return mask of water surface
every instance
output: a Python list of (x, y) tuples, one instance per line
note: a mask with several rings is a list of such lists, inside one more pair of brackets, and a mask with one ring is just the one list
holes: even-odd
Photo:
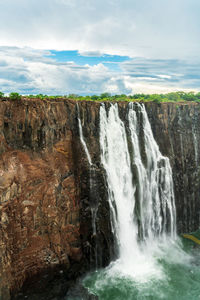
[[(190, 248), (182, 250), (180, 245), (171, 245), (167, 248), (160, 249), (154, 254), (158, 256), (154, 257), (155, 261), (154, 269), (150, 270), (150, 274), (147, 274), (145, 269), (141, 271), (140, 277), (136, 278), (134, 272), (132, 275), (127, 275), (122, 272), (118, 272), (116, 266), (120, 262), (115, 262), (105, 269), (97, 271), (87, 275), (83, 282), (91, 294), (98, 296), (98, 299), (103, 300), (135, 300), (133, 299), (142, 300), (144, 299), (159, 300), (163, 299), (168, 300), (195, 300), (200, 299), (200, 248)], [(142, 277), (142, 271), (144, 272), (144, 276)]]

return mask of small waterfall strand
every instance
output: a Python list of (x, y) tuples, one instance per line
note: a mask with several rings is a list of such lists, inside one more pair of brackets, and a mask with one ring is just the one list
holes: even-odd
[(80, 112), (78, 103), (75, 105), (77, 105), (78, 119), (79, 130), (80, 138), (82, 144), (86, 154), (88, 161), (91, 167), (92, 163), (91, 157), (86, 144), (84, 139), (83, 134), (82, 126), (80, 118)]
[[(90, 166), (89, 171), (89, 178), (90, 194), (89, 192), (90, 200), (90, 207), (91, 213), (92, 229), (93, 237), (97, 238), (96, 237), (97, 232), (96, 225), (96, 220), (98, 208), (97, 198), (94, 194), (95, 186), (94, 188), (95, 180), (95, 167), (93, 163), (92, 162), (90, 154), (85, 141), (84, 139), (81, 121), (80, 116), (80, 112), (78, 103), (77, 102), (78, 121), (79, 130), (80, 138), (82, 144), (88, 160)], [(95, 268), (97, 268), (97, 243), (95, 243)]]

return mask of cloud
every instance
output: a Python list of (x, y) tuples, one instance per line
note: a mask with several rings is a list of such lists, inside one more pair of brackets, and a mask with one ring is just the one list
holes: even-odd
[(0, 50), (1, 55), (0, 72), (0, 78), (1, 90), (8, 93), (15, 91), (25, 94), (35, 94), (39, 93), (50, 94), (66, 94), (70, 93), (83, 94), (90, 94), (101, 93), (102, 91), (106, 91), (114, 93), (119, 93), (123, 88), (123, 92), (130, 92), (123, 83), (123, 79), (120, 74), (116, 74), (109, 70), (107, 67), (100, 63), (92, 66), (88, 65), (81, 66), (73, 62), (58, 63), (56, 60), (51, 57), (48, 58), (44, 55), (49, 55), (49, 51), (36, 51), (28, 48), (24, 49), (10, 48), (1, 47)]
[[(197, 90), (200, 85), (200, 62), (199, 58), (200, 48), (200, 21), (199, 17), (200, 5), (199, 0), (104, 0), (45, 0), (41, 1), (29, 0), (0, 0), (0, 79), (1, 89), (5, 92), (17, 91), (23, 94), (32, 93), (63, 94), (71, 93), (84, 94), (96, 94), (106, 91), (113, 93), (158, 92), (165, 92), (173, 90), (187, 89)], [(51, 50), (73, 50), (70, 57), (68, 52), (63, 53)]]
[(104, 54), (99, 51), (78, 51), (78, 52), (81, 56), (90, 57), (102, 57)]
[(192, 59), (185, 60), (175, 59), (154, 59), (136, 58), (129, 61), (122, 62), (120, 65), (124, 75), (134, 78), (138, 81), (152, 81), (152, 83), (159, 83), (164, 87), (168, 86), (170, 88), (176, 87), (184, 89), (185, 88), (198, 89), (200, 85), (200, 75), (199, 77), (200, 69), (200, 60), (193, 61)]
[(45, 0), (41, 1), (29, 0), (0, 0), (0, 45), (24, 47), (29, 47), (39, 49), (78, 50), (82, 53), (92, 52), (144, 57), (148, 58), (175, 59), (185, 59), (191, 57), (198, 57), (200, 45), (199, 37), (200, 33), (200, 22), (199, 17), (200, 5), (200, 1), (196, 0), (170, 0), (166, 1), (162, 0), (95, 0)]
[(2, 92), (9, 93), (15, 91), (24, 94), (36, 94), (40, 93), (52, 95), (58, 94), (62, 95), (65, 94), (74, 93), (83, 95), (88, 94), (99, 94), (106, 91), (115, 94), (129, 94), (141, 92), (146, 93), (164, 92), (182, 90), (197, 90), (200, 85), (200, 62), (196, 61), (172, 59), (155, 59), (137, 58), (129, 60), (115, 62), (116, 68), (113, 68), (112, 63), (104, 62), (106, 55), (101, 57), (102, 61), (95, 64), (91, 64), (87, 63), (88, 57), (81, 57), (85, 63), (81, 65), (76, 62), (67, 60), (58, 62), (55, 55), (50, 51), (36, 50), (30, 48), (4, 47), (0, 47), (0, 84)]

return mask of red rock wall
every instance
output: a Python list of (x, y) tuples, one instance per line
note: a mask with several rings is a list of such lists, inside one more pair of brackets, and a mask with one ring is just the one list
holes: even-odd
[(73, 114), (74, 104), (69, 102), (67, 107), (63, 102), (53, 103), (38, 101), (15, 103), (8, 101), (0, 102), (0, 259), (0, 299), (9, 299), (10, 292), (18, 290), (27, 279), (47, 269), (62, 265), (70, 268), (70, 261), (80, 261), (82, 254), (80, 246), (79, 190), (76, 184), (74, 174), (74, 163), (72, 147), (72, 133), (69, 123), (67, 108)]

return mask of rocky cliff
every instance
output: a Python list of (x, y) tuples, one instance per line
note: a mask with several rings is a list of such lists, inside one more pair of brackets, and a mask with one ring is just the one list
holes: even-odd
[[(15, 102), (9, 100), (0, 102), (0, 242), (0, 299), (6, 300), (17, 295), (18, 290), (31, 286), (32, 282), (47, 282), (51, 285), (55, 278), (65, 283), (53, 293), (52, 297), (65, 293), (67, 286), (66, 281), (77, 277), (87, 270), (106, 265), (115, 254), (113, 247), (113, 237), (110, 223), (106, 184), (100, 160), (99, 137), (99, 102), (78, 102), (79, 112), (84, 137), (92, 160), (92, 166), (90, 166), (79, 135), (77, 102), (67, 100), (60, 100), (56, 101), (23, 99)], [(183, 232), (197, 229), (199, 225), (200, 203), (199, 199), (200, 185), (199, 167), (200, 155), (200, 104), (147, 103), (145, 104), (155, 138), (159, 145), (162, 153), (170, 158), (173, 174), (177, 213), (178, 231)], [(120, 115), (122, 119), (126, 119), (128, 103), (119, 103)]]
[(147, 103), (146, 108), (154, 135), (157, 142), (163, 155), (169, 156), (173, 172), (174, 189), (177, 213), (177, 229), (179, 233), (194, 231), (198, 229), (200, 224), (200, 154), (200, 105), (193, 103), (188, 104), (180, 103), (181, 104), (165, 103), (161, 104)]

